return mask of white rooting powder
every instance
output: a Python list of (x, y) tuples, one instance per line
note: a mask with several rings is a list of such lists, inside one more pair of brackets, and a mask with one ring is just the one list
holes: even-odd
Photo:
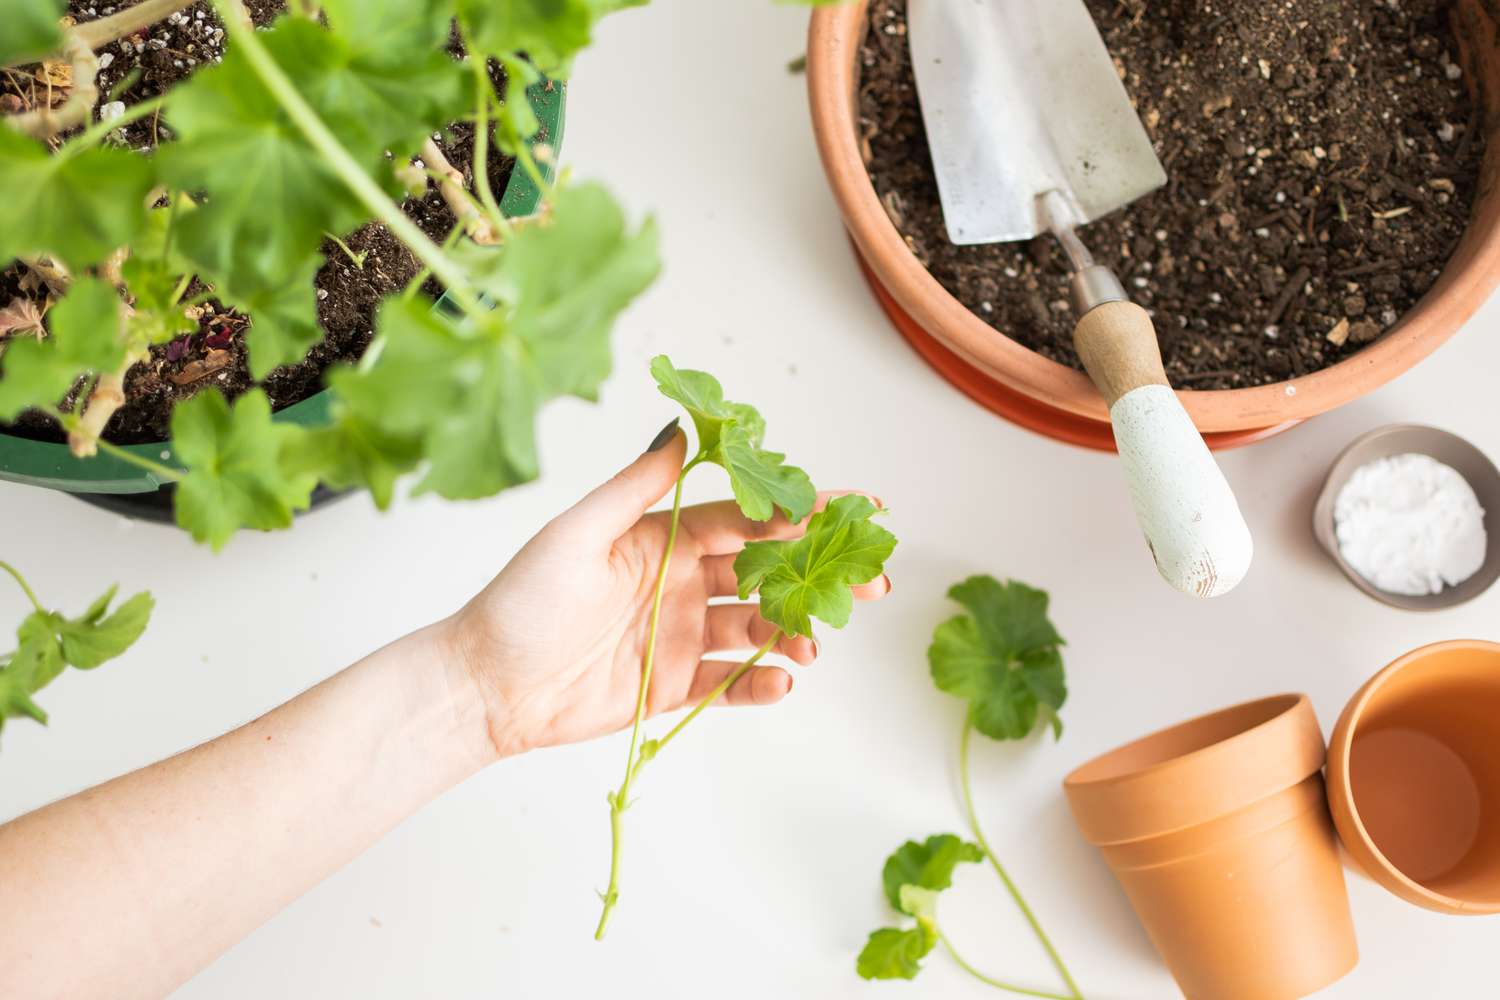
[(1424, 454), (1408, 453), (1375, 460), (1359, 467), (1336, 497), (1334, 513), (1337, 540), (1342, 557), (1366, 580), (1384, 592), (1410, 596), (1426, 596), (1463, 582), (1481, 568), (1488, 550), (1483, 510), (1470, 484), (1456, 470)]

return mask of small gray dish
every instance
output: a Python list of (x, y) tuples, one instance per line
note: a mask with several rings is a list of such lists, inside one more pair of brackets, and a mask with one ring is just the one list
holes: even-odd
[[(1465, 603), (1487, 590), (1500, 576), (1500, 471), (1477, 447), (1457, 435), (1427, 426), (1395, 423), (1364, 434), (1347, 447), (1334, 462), (1312, 512), (1315, 537), (1351, 582), (1371, 597), (1395, 607), (1416, 611), (1435, 611)], [(1444, 588), (1439, 594), (1420, 596), (1399, 595), (1382, 591), (1363, 578), (1340, 554), (1335, 528), (1334, 509), (1337, 496), (1356, 470), (1371, 461), (1406, 453), (1422, 453), (1455, 469), (1469, 482), (1486, 514), (1488, 542), (1485, 560), (1478, 572), (1457, 586)]]

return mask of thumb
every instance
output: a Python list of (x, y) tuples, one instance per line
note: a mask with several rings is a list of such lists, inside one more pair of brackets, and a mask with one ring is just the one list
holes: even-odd
[(658, 433), (646, 450), (633, 462), (586, 496), (564, 515), (562, 520), (599, 541), (611, 543), (631, 528), (649, 508), (662, 499), (675, 483), (681, 471), (686, 449), (686, 437), (679, 427), (679, 418), (675, 418)]

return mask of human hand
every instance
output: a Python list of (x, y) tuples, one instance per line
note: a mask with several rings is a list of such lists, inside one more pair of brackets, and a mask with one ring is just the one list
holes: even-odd
[[(672, 490), (685, 460), (686, 436), (673, 422), (637, 460), (548, 524), (532, 538), (489, 585), (439, 628), (446, 646), (466, 669), (484, 706), (490, 740), (499, 756), (592, 738), (622, 729), (634, 719), (655, 586), (670, 525), (668, 512), (644, 513)], [(744, 660), (712, 659), (708, 654), (758, 650), (776, 631), (750, 603), (708, 604), (710, 598), (736, 595), (735, 555), (752, 539), (800, 537), (806, 524), (792, 525), (778, 513), (770, 522), (745, 519), (733, 500), (683, 507), (674, 551), (665, 581), (654, 667), (646, 702), (647, 714), (670, 711), (703, 698)], [(723, 701), (731, 705), (765, 705), (780, 701), (792, 688), (792, 676), (780, 666), (756, 665), (726, 690)], [(780, 639), (773, 650), (803, 667), (815, 661), (819, 647), (810, 636)], [(888, 577), (851, 589), (858, 599), (877, 600), (891, 589)]]

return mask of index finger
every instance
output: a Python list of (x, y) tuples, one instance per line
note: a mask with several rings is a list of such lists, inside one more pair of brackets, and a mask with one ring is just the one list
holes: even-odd
[[(781, 540), (798, 538), (805, 533), (807, 519), (793, 525), (779, 509), (767, 522), (754, 521), (744, 516), (734, 500), (726, 500), (684, 507), (680, 516), (681, 527), (690, 534), (705, 555), (725, 555), (739, 552), (748, 541), (775, 539)], [(830, 500), (840, 496), (855, 494), (866, 496), (878, 507), (884, 506), (876, 496), (856, 490), (831, 490), (818, 492), (815, 511), (821, 511)]]

